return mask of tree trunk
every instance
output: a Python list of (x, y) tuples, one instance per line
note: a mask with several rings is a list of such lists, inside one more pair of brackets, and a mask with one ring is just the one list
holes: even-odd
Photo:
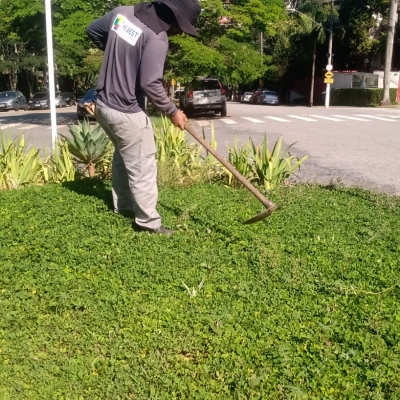
[(310, 98), (310, 102), (309, 106), (312, 107), (313, 105), (314, 95), (314, 91), (315, 73), (316, 53), (316, 45), (317, 41), (315, 36), (313, 42), (313, 55), (312, 70), (311, 83)]
[(30, 97), (34, 96), (33, 95), (33, 91), (34, 79), (35, 68), (33, 66), (31, 70), (25, 69), (28, 84), (29, 88)]
[(386, 46), (385, 64), (384, 73), (384, 94), (382, 102), (382, 105), (390, 105), (390, 75), (392, 63), (393, 48), (394, 38), (394, 32), (397, 16), (397, 6), (398, 0), (390, 0), (389, 16)]
[(13, 69), (10, 69), (9, 76), (10, 86), (10, 90), (15, 91), (17, 86), (18, 77), (17, 76), (17, 70)]

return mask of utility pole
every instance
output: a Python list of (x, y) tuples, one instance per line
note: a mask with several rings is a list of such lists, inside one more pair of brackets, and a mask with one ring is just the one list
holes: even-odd
[(390, 0), (389, 15), (387, 34), (386, 49), (385, 57), (384, 78), (384, 94), (382, 102), (382, 105), (390, 105), (390, 75), (392, 63), (393, 48), (394, 38), (394, 33), (397, 16), (397, 10), (398, 0)]
[[(333, 10), (334, 0), (331, 0), (331, 7), (330, 24), (329, 37), (328, 54), (327, 69), (328, 71), (332, 70), (332, 54), (333, 34)], [(328, 82), (326, 85), (325, 103), (325, 107), (329, 109), (330, 101), (330, 85)]]

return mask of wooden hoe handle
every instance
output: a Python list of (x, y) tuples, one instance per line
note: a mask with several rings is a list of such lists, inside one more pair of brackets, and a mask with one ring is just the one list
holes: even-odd
[(203, 137), (199, 135), (196, 131), (189, 123), (185, 123), (185, 129), (209, 152), (226, 168), (256, 197), (267, 209), (271, 209), (271, 211), (276, 208), (276, 205), (264, 196), (247, 180), (243, 176), (224, 158), (215, 151)]

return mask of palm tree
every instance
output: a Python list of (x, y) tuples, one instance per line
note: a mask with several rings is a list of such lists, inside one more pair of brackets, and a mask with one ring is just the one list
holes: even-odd
[(326, 33), (330, 30), (323, 24), (331, 26), (331, 7), (323, 0), (306, 0), (300, 3), (298, 10), (292, 10), (298, 14), (300, 21), (300, 26), (302, 29), (302, 34), (308, 43), (312, 42), (312, 69), (310, 95), (310, 106), (313, 105), (314, 92), (315, 70), (316, 55), (317, 43), (324, 43), (327, 37)]

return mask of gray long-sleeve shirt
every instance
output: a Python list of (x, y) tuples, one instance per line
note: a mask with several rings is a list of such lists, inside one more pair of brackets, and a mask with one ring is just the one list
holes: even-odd
[(96, 46), (105, 51), (96, 88), (99, 99), (109, 107), (122, 112), (133, 113), (140, 112), (139, 99), (142, 91), (148, 96), (156, 108), (168, 115), (172, 116), (176, 114), (177, 109), (173, 102), (169, 99), (163, 87), (162, 80), (164, 65), (168, 49), (168, 38), (165, 30), (157, 34), (137, 18), (134, 13), (134, 6), (123, 6), (117, 8), (94, 22), (85, 30)]

